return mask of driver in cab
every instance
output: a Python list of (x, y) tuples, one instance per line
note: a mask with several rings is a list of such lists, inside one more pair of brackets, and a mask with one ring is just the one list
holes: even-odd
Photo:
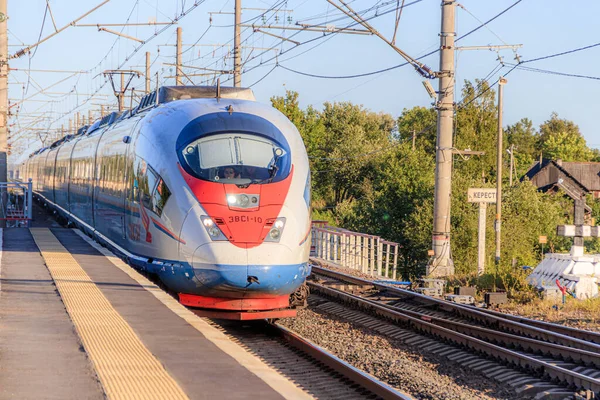
[(223, 172), (224, 176), (224, 179), (235, 179), (240, 178), (240, 174), (238, 173), (234, 167), (225, 167)]

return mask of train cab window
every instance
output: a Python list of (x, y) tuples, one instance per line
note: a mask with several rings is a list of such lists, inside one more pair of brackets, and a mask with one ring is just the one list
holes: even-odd
[(256, 135), (229, 133), (213, 135), (201, 138), (183, 147), (182, 157), (189, 170), (198, 178), (215, 182), (241, 184), (278, 182), (289, 175), (291, 162), (289, 153), (273, 140)]

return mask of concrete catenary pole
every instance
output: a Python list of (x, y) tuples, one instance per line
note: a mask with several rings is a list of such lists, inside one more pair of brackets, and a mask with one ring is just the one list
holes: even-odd
[(176, 31), (177, 32), (176, 53), (176, 85), (182, 85), (181, 71), (182, 59), (182, 28), (178, 27)]
[(241, 26), (241, 0), (235, 0), (235, 11), (234, 34), (234, 87), (241, 87)]
[(436, 166), (434, 205), (434, 215), (432, 239), (434, 258), (427, 268), (427, 276), (445, 276), (454, 274), (454, 267), (451, 255), (450, 244), (450, 218), (452, 161), (454, 105), (454, 66), (455, 16), (455, 0), (443, 0), (442, 5), (441, 32), (440, 37), (440, 63), (438, 104)]
[(146, 52), (145, 73), (145, 92), (146, 94), (150, 93), (150, 86), (151, 82), (150, 71), (150, 63), (151, 65), (150, 58), (150, 52)]
[(124, 105), (125, 85), (125, 77), (124, 73), (121, 73), (120, 76), (121, 83), (118, 95), (118, 111), (121, 112), (123, 111)]
[(502, 113), (503, 111), (503, 87), (507, 80), (500, 76), (498, 83), (498, 125), (497, 148), (497, 183), (495, 227), (495, 256), (496, 272), (499, 266), (501, 251), (501, 213), (502, 191), (503, 143)]
[[(7, 24), (7, 0), (0, 0), (0, 182), (7, 182), (7, 143), (8, 91), (8, 47)], [(7, 194), (3, 191), (2, 196), (3, 204), (7, 204), (6, 199)], [(6, 227), (5, 222), (3, 219), (0, 223), (0, 227)]]

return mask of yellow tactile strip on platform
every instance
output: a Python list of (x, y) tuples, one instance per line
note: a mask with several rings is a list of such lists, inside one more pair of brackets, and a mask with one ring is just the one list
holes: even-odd
[(258, 377), (286, 399), (291, 400), (313, 400), (314, 397), (297, 386), (291, 381), (279, 373), (273, 368), (231, 340), (222, 332), (207, 323), (204, 318), (200, 318), (161, 289), (108, 250), (92, 240), (79, 230), (75, 229), (75, 233), (102, 254), (107, 257), (110, 262), (128, 275), (144, 288), (152, 294), (163, 304), (193, 327), (221, 350)]
[(83, 269), (49, 229), (41, 228), (31, 228), (31, 233), (56, 284), (63, 302), (87, 353), (93, 364), (109, 399), (187, 399), (185, 393), (159, 362), (143, 344), (129, 325), (113, 307)]

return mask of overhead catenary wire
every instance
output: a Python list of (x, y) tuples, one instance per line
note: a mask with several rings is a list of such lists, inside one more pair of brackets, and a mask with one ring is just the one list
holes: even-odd
[[(294, 70), (288, 67), (281, 65), (282, 61), (280, 63), (280, 67), (287, 69), (291, 72), (298, 74), (315, 78), (326, 79), (351, 79), (363, 77), (378, 74), (403, 67), (410, 63), (407, 62), (369, 72), (349, 75), (327, 75), (315, 74)], [(481, 28), (502, 15), (520, 3), (523, 0), (517, 0), (517, 1), (494, 16), (470, 31), (458, 37), (455, 41), (456, 42), (472, 34)], [(440, 49), (435, 49), (415, 59), (417, 60), (421, 60), (438, 52)], [(407, 6), (414, 4), (414, 2), (406, 5)]]
[[(287, 59), (282, 61), (276, 62), (281, 66), (281, 62), (294, 58), (307, 52), (321, 45), (332, 38), (340, 32), (335, 31), (333, 32), (327, 33), (321, 36), (310, 39), (291, 49), (291, 51), (303, 45), (316, 41), (321, 41), (311, 48), (306, 50)], [(273, 57), (263, 63), (244, 70), (243, 72), (246, 73), (265, 65), (270, 65), (269, 63), (283, 54)], [(366, 21), (383, 16), (384, 15), (395, 11), (395, 9), (391, 9), (393, 10), (386, 11), (364, 19)], [(360, 23), (354, 21), (344, 28), (349, 28), (355, 26)], [(296, 35), (301, 33), (303, 31), (297, 31), (295, 34), (291, 35), (288, 39), (293, 37)], [(412, 5), (423, 0), (415, 0), (414, 2), (404, 6)], [(254, 57), (255, 59), (265, 53), (264, 52)], [(227, 82), (232, 78), (230, 78), (224, 81)], [(430, 54), (428, 54), (421, 57), (425, 57)], [(434, 52), (430, 53), (433, 54)]]
[[(304, 45), (314, 41), (320, 40), (326, 37), (326, 39), (321, 42), (313, 47), (314, 48), (331, 39), (338, 32), (334, 31), (334, 32), (327, 33), (322, 36), (311, 39), (304, 42), (299, 45)], [(262, 63), (249, 69), (245, 69), (243, 72), (245, 73), (250, 71), (261, 66), (266, 65), (278, 57), (277, 55)], [(376, 12), (375, 15), (364, 19), (367, 21), (373, 18), (380, 17), (396, 10), (394, 8), (390, 10), (385, 12)], [(254, 57), (250, 59), (245, 61), (245, 65), (246, 64), (254, 59), (262, 57), (266, 52), (265, 50)], [(363, 14), (374, 9), (379, 10), (375, 7), (382, 1), (380, 0), (376, 5), (369, 8), (365, 10), (359, 12), (359, 14)], [(299, 30), (286, 39), (289, 39), (303, 32), (302, 30)], [(312, 50), (312, 48), (305, 51), (290, 58), (290, 59), (298, 56)], [(356, 22), (352, 22), (352, 23), (345, 28), (345, 29), (359, 24)], [(421, 1), (423, 0), (415, 0), (415, 1), (406, 5), (407, 6)], [(390, 1), (384, 4), (390, 4), (395, 3), (394, 1)], [(308, 27), (312, 27), (317, 25), (308, 25)], [(286, 52), (282, 52), (279, 56), (284, 54)], [(295, 46), (292, 50), (294, 49), (300, 46)], [(208, 65), (214, 65), (216, 62)], [(229, 81), (231, 79), (227, 79), (225, 82)]]
[(554, 71), (543, 69), (535, 68), (524, 66), (520, 64), (516, 64), (506, 63), (506, 65), (513, 66), (517, 69), (524, 71), (534, 72), (562, 76), (567, 77), (580, 78), (594, 80), (600, 80), (600, 77), (596, 76), (586, 75), (574, 73), (569, 73)]
[[(207, 0), (196, 0), (185, 12), (177, 16), (171, 23), (156, 31), (142, 43), (126, 56), (124, 61), (119, 64), (116, 69), (119, 70), (136, 54), (149, 42), (171, 27), (176, 23), (187, 15)], [(105, 79), (98, 89), (90, 96), (67, 112), (62, 116), (52, 121), (48, 126), (51, 126), (67, 115), (75, 111), (87, 103), (93, 96), (101, 91), (106, 85), (109, 80)]]

